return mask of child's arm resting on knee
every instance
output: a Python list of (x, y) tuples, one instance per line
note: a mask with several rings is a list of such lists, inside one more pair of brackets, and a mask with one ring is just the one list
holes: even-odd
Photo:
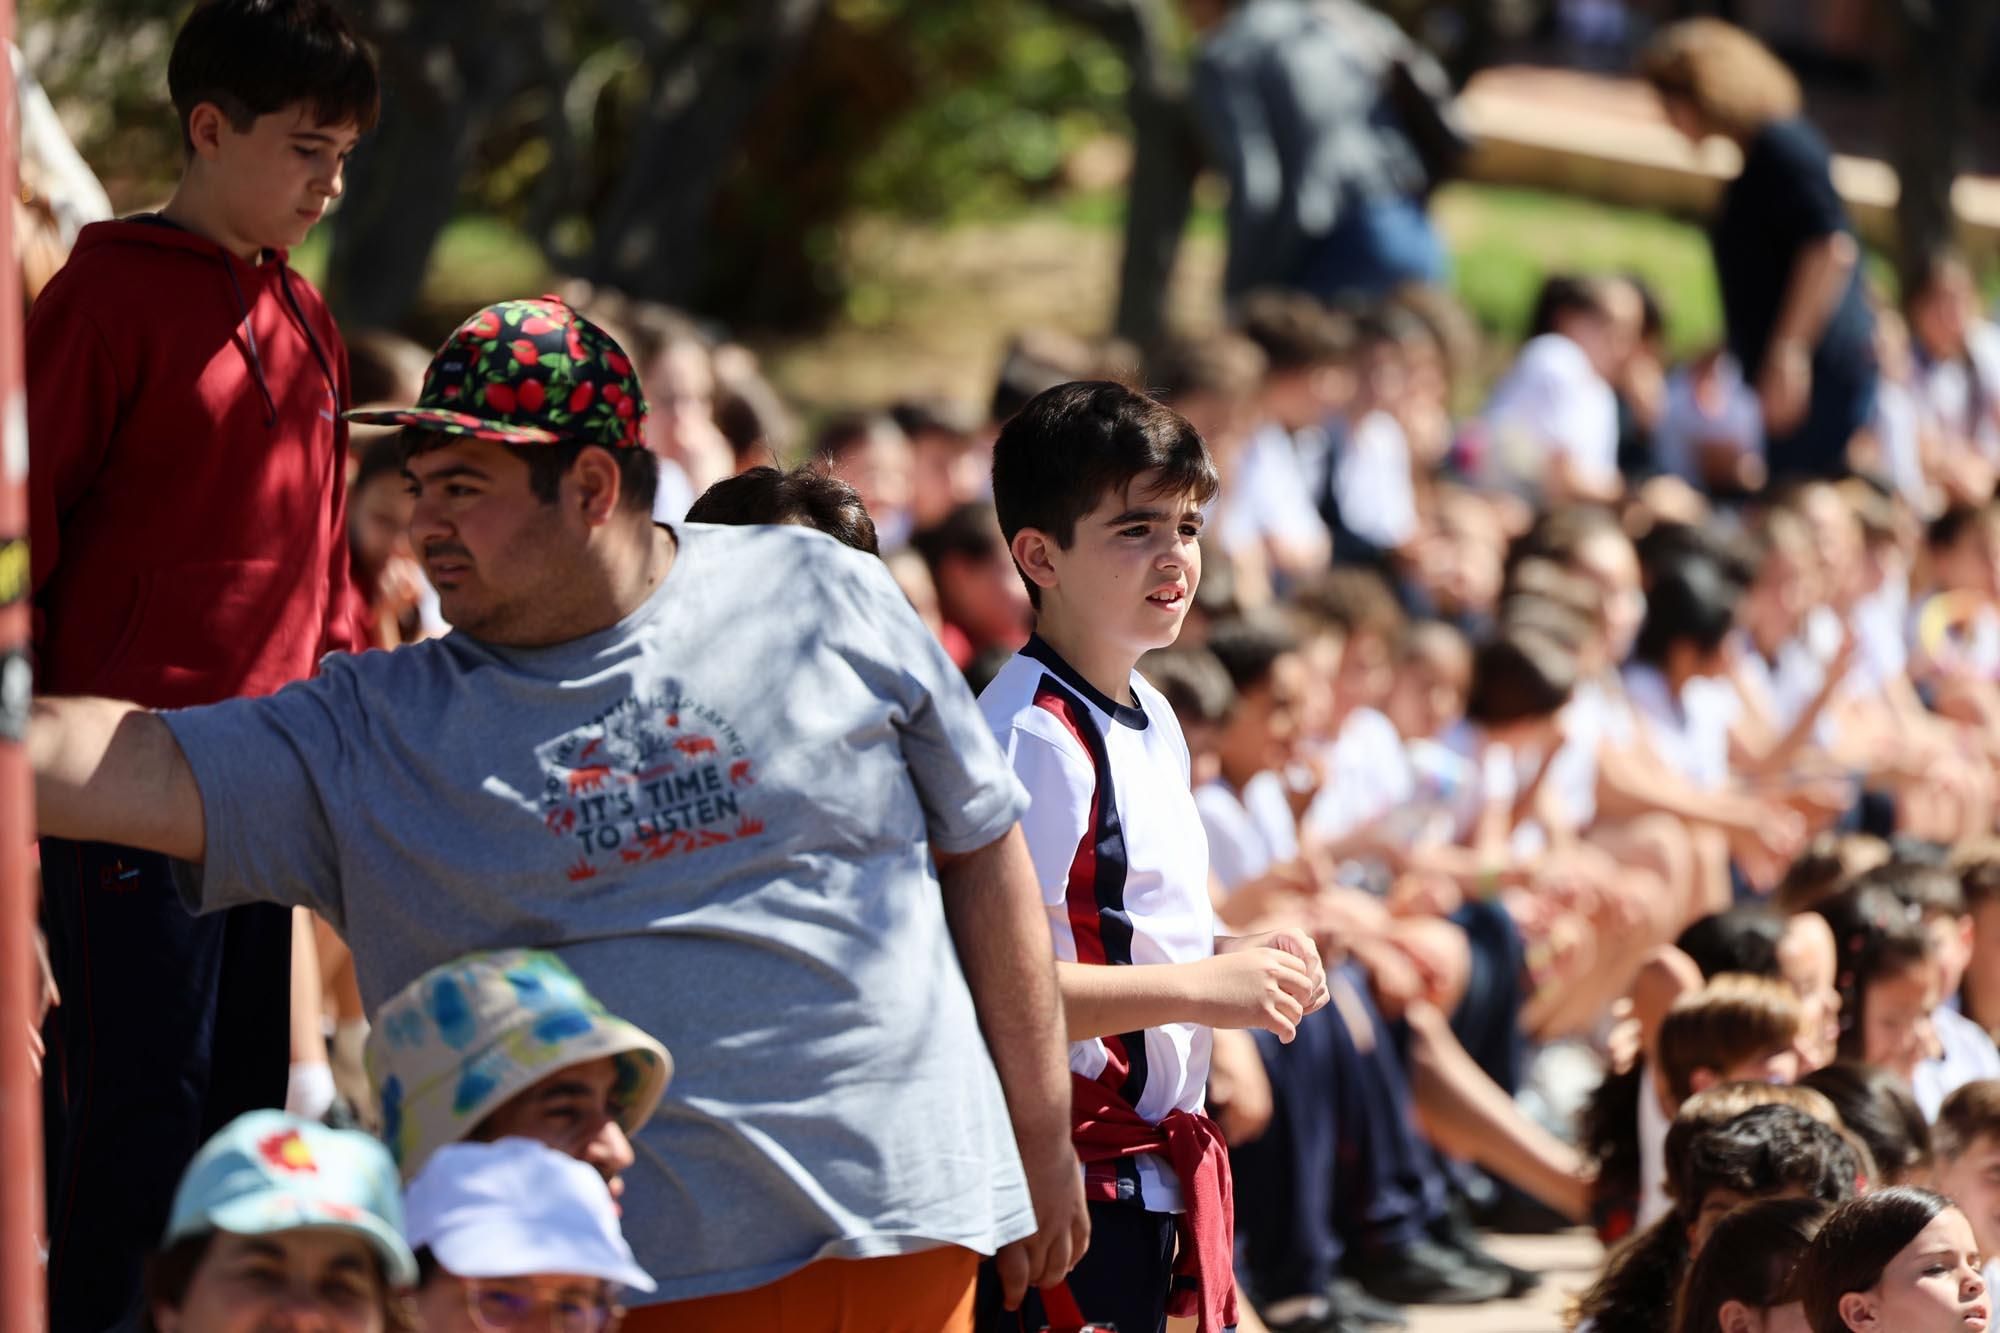
[(160, 716), (128, 703), (86, 698), (39, 698), (32, 705), (27, 747), (35, 782), (38, 831), (43, 835), (119, 843), (198, 862), (205, 853), (204, 809), (199, 785), (178, 743)]

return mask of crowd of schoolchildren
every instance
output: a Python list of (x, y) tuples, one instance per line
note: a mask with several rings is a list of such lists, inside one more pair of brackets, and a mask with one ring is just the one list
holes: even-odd
[[(451, 578), (477, 544), (411, 540), (413, 459), (475, 439), (552, 450), (573, 418), (658, 464), (651, 518), (674, 525), (797, 525), (879, 559), (971, 691), (1025, 802), (1017, 818), (1055, 956), (1090, 1241), (1026, 1282), (908, 1226), (895, 1245), (808, 1248), (741, 1303), (630, 1327), (919, 1328), (898, 1304), (942, 1284), (950, 1328), (1198, 1325), (1326, 1332), (1403, 1325), (1408, 1305), (1500, 1301), (1539, 1282), (1487, 1250), (1481, 1230), (1592, 1225), (1610, 1249), (1571, 1318), (1594, 1333), (1926, 1333), (1988, 1326), (2000, 1225), (2000, 329), (1981, 319), (1966, 266), (1942, 256), (1898, 310), (1875, 311), (1882, 393), (1840, 479), (1767, 476), (1756, 397), (1724, 351), (1670, 367), (1656, 295), (1618, 273), (1551, 276), (1525, 342), (1485, 395), (1480, 341), (1446, 296), (1425, 288), (1339, 308), (1281, 290), (1245, 297), (1227, 328), (1137, 352), (1038, 332), (1014, 340), (980, 409), (914, 399), (799, 430), (746, 351), (673, 312), (591, 290), (480, 311), (435, 358), (389, 334), (339, 330), (282, 257), (338, 188), (339, 160), (374, 114), (373, 69), (319, 0), (217, 0), (189, 21), (172, 70), (194, 166), (167, 210), (86, 233), (28, 326), (42, 688), (176, 709), (275, 690), (328, 649), (422, 653), (450, 629)], [(43, 920), (62, 995), (46, 1032), (54, 1327), (212, 1333), (254, 1328), (607, 1333), (655, 1287), (618, 1216), (627, 1171), (676, 1173), (640, 1140), (666, 1097), (702, 1102), (660, 1040), (592, 998), (590, 939), (534, 922), (361, 999), (362, 949), (268, 907), (181, 920), (188, 869), (125, 847), (49, 840)], [(105, 323), (135, 287), (199, 308), (227, 299), (240, 357)], [(307, 1032), (266, 1077), (288, 933), (317, 966), (291, 983)], [(837, 1193), (868, 1155), (802, 1161), (752, 1142), (768, 1169)], [(126, 591), (141, 544), (200, 557)], [(826, 1266), (903, 1263), (859, 1296)], [(955, 679), (915, 710), (974, 716)], [(261, 506), (252, 554), (219, 503)], [(244, 465), (283, 423), (297, 456)], [(94, 827), (44, 785), (56, 831)], [(201, 416), (227, 468), (192, 461)], [(852, 1235), (898, 1236), (897, 1218), (852, 1219)], [(336, 427), (337, 410), (372, 408), (385, 426)], [(571, 767), (572, 797), (611, 771)], [(210, 822), (213, 849), (251, 835)]]

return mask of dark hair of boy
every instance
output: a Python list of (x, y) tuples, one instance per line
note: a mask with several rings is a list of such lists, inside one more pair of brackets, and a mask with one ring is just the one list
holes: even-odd
[(1601, 1329), (1627, 1333), (1664, 1333), (1672, 1327), (1675, 1298), (1684, 1279), (1691, 1249), (1690, 1234), (1707, 1194), (1724, 1187), (1747, 1197), (1774, 1194), (1792, 1187), (1830, 1204), (1852, 1198), (1861, 1172), (1857, 1152), (1834, 1130), (1790, 1106), (1763, 1105), (1742, 1113), (1724, 1125), (1703, 1130), (1688, 1141), (1683, 1163), (1669, 1160), (1669, 1180), (1678, 1181), (1675, 1210), (1612, 1252), (1600, 1277), (1579, 1302), (1578, 1315)]
[[(1160, 402), (1111, 381), (1079, 381), (1057, 386), (1036, 396), (1005, 425), (994, 446), (993, 487), (1001, 533), (1008, 546), (1022, 529), (1037, 529), (1066, 550), (1074, 543), (1077, 521), (1105, 500), (1144, 479), (1152, 497), (1187, 497), (1204, 506), (1219, 492), (1220, 477), (1201, 437), (1184, 418)], [(1040, 589), (1023, 575), (1032, 605), (1040, 606)]]
[(1505, 562), (1508, 578), (1523, 561), (1534, 558), (1544, 559), (1566, 567), (1574, 565), (1582, 548), (1593, 538), (1606, 533), (1625, 534), (1614, 511), (1600, 506), (1578, 503), (1557, 506), (1540, 515), (1528, 529), (1510, 543)]
[(356, 425), (350, 429), (350, 453), (358, 460), (348, 486), (351, 493), (356, 493), (385, 475), (401, 476), (405, 460), (398, 429)]
[(890, 418), (883, 414), (870, 412), (844, 412), (831, 417), (816, 434), (811, 451), (814, 457), (831, 461), (837, 460), (850, 449), (867, 444), (878, 435), (900, 430)]
[(650, 372), (661, 357), (671, 348), (684, 345), (695, 345), (707, 352), (713, 342), (695, 320), (676, 308), (652, 301), (632, 299), (612, 289), (600, 289), (590, 293), (588, 315), (612, 334), (642, 372)]
[(1193, 610), (1210, 622), (1237, 617), (1243, 614), (1242, 591), (1234, 563), (1225, 552), (1204, 550), (1202, 573), (1194, 595)]
[(1490, 727), (1554, 716), (1569, 700), (1577, 684), (1577, 661), (1573, 650), (1548, 635), (1520, 629), (1509, 629), (1477, 646), (1474, 652), (1464, 715), (1472, 723)]
[(1723, 1125), (1698, 1134), (1690, 1141), (1676, 1180), (1676, 1210), (1689, 1225), (1699, 1216), (1704, 1199), (1716, 1189), (1729, 1189), (1741, 1195), (1756, 1196), (1793, 1188), (1829, 1204), (1851, 1199), (1861, 1187), (1864, 1171), (1857, 1149), (1837, 1129), (1791, 1106), (1768, 1104), (1745, 1111)]
[(1868, 1291), (1881, 1282), (1886, 1265), (1935, 1219), (1952, 1206), (1949, 1200), (1928, 1190), (1899, 1187), (1868, 1193), (1837, 1208), (1824, 1224), (1795, 1270), (1793, 1291), (1803, 1303), (1807, 1320), (1814, 1333), (1845, 1333), (1848, 1327), (1840, 1312), (1841, 1299), (1851, 1293)]
[(1787, 870), (1773, 896), (1773, 904), (1780, 913), (1789, 914), (1817, 909), (1820, 904), (1847, 888), (1858, 874), (1854, 864), (1857, 852), (1863, 848), (1878, 849), (1878, 860), (1887, 856), (1885, 845), (1870, 835), (1830, 833), (1817, 834)]
[(1666, 329), (1664, 308), (1650, 280), (1635, 270), (1626, 270), (1618, 275), (1618, 280), (1628, 285), (1638, 296), (1641, 308), (1640, 336), (1644, 341), (1652, 342), (1664, 336)]
[(1374, 633), (1393, 648), (1399, 644), (1406, 627), (1406, 616), (1386, 580), (1375, 570), (1349, 567), (1329, 569), (1299, 590), (1292, 599), (1295, 609), (1318, 625), (1333, 630), (1349, 639)]
[(1645, 575), (1652, 580), (1690, 559), (1711, 561), (1726, 579), (1746, 589), (1754, 582), (1762, 560), (1758, 543), (1754, 535), (1720, 531), (1714, 527), (1671, 522), (1655, 524), (1635, 541), (1635, 550)]
[(1245, 401), (1258, 391), (1268, 368), (1264, 353), (1249, 339), (1233, 332), (1216, 332), (1203, 335), (1171, 337), (1153, 349), (1146, 362), (1146, 378), (1158, 397), (1169, 404), (1188, 396), (1209, 396), (1226, 401)]
[(350, 401), (359, 406), (381, 403), (405, 403), (419, 395), (421, 383), (431, 361), (431, 353), (409, 338), (393, 331), (380, 329), (364, 329), (343, 335), (348, 354)]
[(1983, 840), (1970, 844), (1962, 844), (1954, 855), (1953, 864), (1959, 875), (1967, 910), (1976, 911), (1985, 905), (2000, 899), (2000, 842)]
[(1823, 1093), (1835, 1106), (1845, 1127), (1860, 1139), (1870, 1152), (1884, 1183), (1890, 1183), (1908, 1173), (1925, 1170), (1931, 1160), (1933, 1135), (1907, 1085), (1891, 1071), (1852, 1060), (1841, 1060), (1803, 1075), (1798, 1083)]
[(1855, 888), (1883, 888), (1906, 905), (1918, 911), (1924, 920), (1963, 917), (1968, 911), (1964, 889), (1960, 877), (1940, 865), (1927, 864), (1899, 859), (1864, 873), (1855, 879)]
[(713, 408), (714, 425), (728, 443), (739, 464), (755, 451), (764, 457), (781, 458), (790, 451), (792, 422), (775, 392), (757, 375), (725, 384), (717, 384)]
[(1308, 370), (1344, 361), (1351, 355), (1354, 339), (1352, 323), (1304, 292), (1281, 289), (1261, 289), (1246, 296), (1239, 307), (1236, 328), (1263, 352), (1269, 373), (1279, 374)]
[(1689, 644), (1705, 655), (1720, 650), (1734, 626), (1736, 607), (1743, 590), (1714, 560), (1700, 556), (1688, 556), (1675, 560), (1659, 571), (1647, 592), (1646, 613), (1632, 651), (1637, 660), (1663, 669), (1675, 644)]
[(1000, 531), (996, 523), (994, 506), (976, 501), (968, 501), (955, 507), (938, 523), (914, 533), (910, 544), (923, 558), (934, 574), (946, 559), (955, 557), (973, 561), (985, 560), (999, 555), (1003, 548)]
[(1516, 591), (1506, 594), (1501, 600), (1493, 618), (1501, 634), (1524, 633), (1552, 641), (1571, 654), (1581, 652), (1597, 623), (1580, 615), (1567, 603), (1536, 593)]
[(1028, 330), (1012, 337), (1004, 350), (989, 411), (989, 420), (997, 425), (1006, 423), (1038, 395), (1066, 382), (1107, 378), (1114, 376), (1112, 366), (1122, 348), (1094, 346), (1068, 333), (1052, 330)]
[(1987, 508), (1959, 502), (1951, 504), (1927, 524), (1925, 531), (1925, 546), (1931, 553), (1944, 553), (1957, 546), (1960, 541), (1979, 532), (1986, 519)]
[(1947, 1096), (1931, 1129), (1933, 1147), (1938, 1160), (1945, 1163), (1954, 1162), (1975, 1147), (1982, 1137), (2000, 1143), (2000, 1079), (1983, 1079), (1966, 1083)]
[(928, 437), (944, 437), (960, 441), (968, 441), (978, 432), (978, 423), (969, 412), (949, 399), (900, 399), (887, 408), (887, 415), (904, 434), (913, 441)]
[[(505, 443), (501, 446), (528, 466), (530, 489), (544, 504), (553, 505), (558, 501), (562, 481), (586, 449), (599, 449), (612, 455), (620, 478), (620, 506), (629, 513), (652, 511), (658, 484), (658, 457), (644, 447), (609, 448), (589, 441), (561, 441), (524, 445)], [(408, 426), (398, 433), (401, 462), (461, 441), (461, 436)]]
[(819, 531), (852, 548), (873, 555), (880, 555), (875, 526), (854, 487), (807, 464), (787, 471), (772, 467), (756, 467), (717, 482), (693, 502), (686, 515), (687, 521), (731, 525), (796, 525)]
[(1876, 978), (1930, 963), (1934, 957), (1930, 934), (1925, 930), (1920, 910), (1906, 904), (1885, 888), (1854, 885), (1819, 904), (1816, 909), (1830, 925), (1837, 945), (1836, 983), (1841, 997), (1839, 1052), (1842, 1057), (1861, 1060), (1865, 1055), (1865, 1005), (1868, 988)]
[(189, 123), (195, 108), (207, 102), (218, 107), (236, 131), (247, 131), (256, 118), (304, 102), (320, 127), (351, 124), (364, 134), (376, 124), (381, 96), (374, 61), (337, 7), (325, 0), (208, 0), (192, 11), (176, 37), (168, 62), (168, 88), (180, 120), (185, 148), (192, 151)]
[(1514, 597), (1532, 597), (1557, 604), (1587, 625), (1594, 625), (1602, 615), (1602, 596), (1596, 585), (1588, 579), (1573, 573), (1557, 560), (1538, 555), (1525, 555), (1507, 570), (1502, 593), (1503, 604)]
[(1719, 1075), (1748, 1060), (1786, 1049), (1797, 1037), (1801, 1017), (1795, 996), (1784, 982), (1761, 976), (1725, 973), (1709, 979), (1702, 989), (1677, 1000), (1661, 1023), (1657, 1039), (1658, 1079), (1678, 1103), (1695, 1092), (1694, 1075), (1704, 1069)]
[(1237, 694), (1228, 672), (1214, 654), (1203, 648), (1175, 646), (1145, 653), (1137, 667), (1143, 677), (1165, 698), (1185, 730), (1192, 725), (1222, 726), (1236, 707)]
[(1396, 305), (1385, 305), (1358, 311), (1353, 317), (1354, 347), (1356, 355), (1384, 347), (1398, 349), (1419, 338), (1428, 338), (1432, 336), (1424, 321), (1407, 309)]
[(1694, 961), (1706, 980), (1724, 972), (1775, 978), (1782, 975), (1777, 953), (1784, 933), (1784, 921), (1761, 905), (1747, 904), (1703, 916), (1685, 928), (1673, 944)]
[(1425, 618), (1409, 623), (1401, 639), (1396, 656), (1398, 665), (1419, 664), (1455, 672), (1469, 673), (1472, 656), (1472, 647), (1465, 635), (1458, 627), (1445, 620)]
[(1577, 314), (1604, 316), (1608, 315), (1601, 280), (1573, 274), (1551, 274), (1541, 287), (1530, 315), (1527, 336), (1532, 338), (1553, 332), (1563, 318)]
[(1794, 1300), (1790, 1293), (1792, 1272), (1831, 1210), (1818, 1199), (1780, 1198), (1759, 1201), (1734, 1211), (1717, 1224), (1690, 1271), (1677, 1303), (1676, 1333), (1712, 1333), (1724, 1327), (1720, 1315), (1723, 1305), (1734, 1302), (1760, 1313)]
[(1240, 695), (1267, 682), (1278, 659), (1298, 649), (1298, 639), (1291, 627), (1280, 617), (1272, 614), (1258, 614), (1218, 623), (1210, 628), (1205, 646), (1227, 673), (1236, 692)]

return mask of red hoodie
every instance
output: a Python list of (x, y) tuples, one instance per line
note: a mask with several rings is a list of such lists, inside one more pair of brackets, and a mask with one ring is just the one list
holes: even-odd
[(97, 694), (158, 707), (181, 707), (270, 692), (311, 674), (324, 651), (350, 648), (345, 493), (347, 362), (338, 331), (317, 292), (275, 252), (254, 266), (194, 233), (155, 221), (117, 221), (85, 226), (70, 258), (33, 305), (25, 336), (30, 452), (31, 545), (39, 690), (53, 694)]

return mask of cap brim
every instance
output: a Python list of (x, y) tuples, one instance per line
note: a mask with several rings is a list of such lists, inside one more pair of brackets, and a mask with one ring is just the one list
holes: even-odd
[(418, 1274), (414, 1256), (401, 1235), (384, 1220), (362, 1209), (335, 1210), (323, 1202), (271, 1191), (240, 1198), (209, 1211), (206, 1217), (216, 1229), (240, 1235), (271, 1235), (294, 1230), (330, 1230), (351, 1233), (369, 1242), (381, 1258), (391, 1287), (402, 1288), (415, 1285)]
[(428, 1240), (426, 1244), (442, 1268), (457, 1278), (504, 1279), (548, 1274), (596, 1278), (644, 1293), (656, 1291), (657, 1283), (629, 1255), (622, 1257), (607, 1253), (602, 1245), (577, 1244), (569, 1237), (527, 1229), (506, 1218), (490, 1217)]
[(414, 426), (443, 433), (504, 443), (525, 444), (547, 444), (561, 442), (565, 437), (543, 428), (514, 425), (480, 418), (473, 414), (445, 409), (387, 408), (350, 410), (342, 413), (343, 419), (354, 424), (390, 426)]

